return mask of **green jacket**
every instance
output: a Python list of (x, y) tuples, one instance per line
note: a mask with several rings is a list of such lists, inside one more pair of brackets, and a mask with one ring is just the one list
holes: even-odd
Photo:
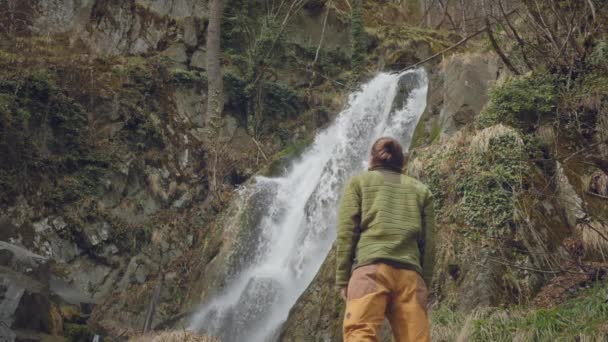
[(378, 168), (353, 177), (347, 184), (341, 200), (338, 219), (336, 284), (341, 287), (347, 285), (352, 270), (357, 267), (377, 262), (383, 262), (397, 267), (415, 270), (422, 275), (429, 287), (433, 276), (434, 257), (435, 221), (432, 195), (427, 186), (415, 179), (388, 169)]

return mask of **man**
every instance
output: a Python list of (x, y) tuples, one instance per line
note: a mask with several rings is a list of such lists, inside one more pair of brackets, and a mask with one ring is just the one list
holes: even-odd
[(427, 303), (427, 285), (431, 284), (433, 270), (435, 221), (432, 196), (427, 186), (412, 178), (402, 174), (405, 161), (400, 143), (393, 138), (380, 138), (372, 146), (369, 170), (351, 179), (346, 186), (340, 205), (338, 222), (336, 283), (346, 301), (346, 310), (343, 328), (344, 342), (377, 341), (380, 328), (386, 314), (397, 342), (420, 341), (431, 341), (426, 307)]

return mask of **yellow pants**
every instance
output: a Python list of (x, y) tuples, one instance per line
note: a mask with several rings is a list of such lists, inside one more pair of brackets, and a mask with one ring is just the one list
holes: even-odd
[(396, 342), (430, 341), (430, 332), (426, 308), (427, 296), (427, 289), (424, 281), (418, 273), (410, 270), (400, 269), (380, 263), (355, 268), (348, 283), (346, 310), (343, 327), (344, 342), (359, 342), (378, 341), (378, 334), (385, 317), (389, 320), (393, 333)]

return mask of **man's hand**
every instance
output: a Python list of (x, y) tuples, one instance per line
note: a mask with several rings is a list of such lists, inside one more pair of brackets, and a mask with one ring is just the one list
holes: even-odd
[(340, 289), (339, 288), (340, 294), (343, 300), (346, 301), (347, 299), (347, 287), (342, 287)]

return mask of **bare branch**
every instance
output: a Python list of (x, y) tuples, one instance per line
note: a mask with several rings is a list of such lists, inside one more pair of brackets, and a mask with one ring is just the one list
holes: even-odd
[(498, 5), (499, 3), (499, 8), (501, 12), (502, 16), (513, 34), (513, 35), (519, 46), (525, 63), (529, 70), (533, 70), (533, 68), (527, 56), (525, 49), (525, 43), (512, 24), (509, 18), (506, 14), (501, 0), (499, 0)]
[(329, 15), (330, 7), (332, 0), (329, 0), (327, 4), (326, 5), (326, 14), (324, 19), (323, 24), (321, 35), (318, 46), (316, 51), (314, 60), (311, 66), (315, 65), (318, 59), (319, 53), (324, 39), (326, 28), (327, 22)]
[(488, 18), (486, 18), (486, 31), (491, 44), (496, 53), (497, 53), (505, 65), (510, 71), (516, 75), (520, 75), (521, 74), (515, 67), (508, 58), (503, 52), (502, 50), (495, 39), (491, 28), (490, 22)]
[(475, 37), (484, 32), (486, 31), (485, 27), (484, 29), (478, 31), (473, 34), (466, 37), (457, 43), (431, 56), (419, 62), (402, 69), (398, 72), (402, 72), (408, 70), (413, 69), (446, 53), (462, 45), (468, 41), (469, 40)]

